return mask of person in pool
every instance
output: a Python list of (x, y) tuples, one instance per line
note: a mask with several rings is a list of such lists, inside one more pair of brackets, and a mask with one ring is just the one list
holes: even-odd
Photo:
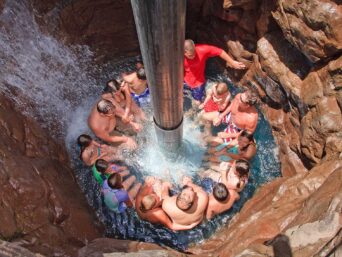
[(168, 181), (163, 183), (162, 196), (163, 200), (162, 207), (165, 212), (171, 219), (174, 224), (178, 226), (186, 226), (190, 229), (201, 223), (204, 217), (208, 202), (208, 195), (201, 187), (197, 185), (192, 182), (191, 178), (185, 176), (182, 181), (183, 187), (181, 191), (178, 195), (170, 196), (169, 191), (171, 185)]
[(95, 161), (95, 163), (92, 168), (93, 175), (96, 180), (99, 184), (101, 187), (103, 184), (104, 180), (108, 179), (110, 175), (114, 173), (118, 173), (123, 177), (129, 175), (129, 171), (126, 166), (120, 166), (114, 163), (105, 161), (104, 159), (99, 159)]
[(109, 176), (109, 178), (104, 181), (102, 187), (102, 191), (105, 205), (112, 211), (118, 213), (122, 213), (129, 207), (133, 207), (133, 203), (136, 195), (141, 186), (141, 183), (137, 183), (130, 189), (129, 189), (132, 185), (136, 179), (135, 176), (131, 176), (123, 182), (122, 176), (118, 173), (114, 173)]
[(256, 155), (257, 147), (252, 133), (248, 132), (247, 130), (243, 130), (237, 139), (236, 139), (228, 146), (220, 149), (220, 146), (208, 148), (208, 153), (213, 155), (208, 156), (208, 155), (204, 157), (204, 160), (216, 163), (223, 162), (228, 162), (233, 159), (237, 160), (242, 159), (249, 161)]
[(222, 182), (228, 189), (235, 190), (240, 193), (244, 188), (248, 181), (249, 174), (250, 168), (249, 162), (245, 160), (237, 160), (230, 162), (223, 162), (218, 166), (213, 166), (209, 169), (203, 172), (200, 176), (205, 177), (211, 178), (216, 183)]
[(239, 194), (234, 190), (230, 189), (228, 189), (224, 183), (216, 183), (211, 194), (209, 194), (209, 200), (206, 212), (206, 218), (209, 220), (213, 218), (214, 216), (219, 214), (230, 209), (233, 205), (235, 201), (239, 200), (240, 198)]
[(106, 83), (105, 89), (104, 87), (101, 97), (103, 99), (111, 101), (115, 106), (120, 114), (123, 122), (125, 123), (134, 122), (138, 123), (146, 120), (145, 114), (132, 99), (130, 95), (127, 96), (127, 93), (123, 83), (120, 84), (117, 80), (111, 80)]
[(224, 112), (229, 105), (231, 95), (225, 82), (217, 82), (211, 88), (207, 90), (207, 95), (203, 103), (199, 105), (199, 109), (203, 109), (199, 115), (200, 121), (204, 122), (205, 128), (205, 135), (211, 135), (211, 125), (214, 120), (220, 115), (220, 113)]
[(77, 143), (80, 148), (80, 158), (84, 163), (85, 165), (90, 166), (94, 164), (96, 160), (101, 159), (108, 161), (122, 160), (122, 158), (121, 149), (117, 147), (109, 146), (105, 144), (101, 144), (96, 141), (92, 139), (92, 137), (86, 134), (81, 134), (77, 139)]
[[(135, 140), (131, 137), (126, 136), (119, 133), (117, 126), (117, 116), (120, 117), (120, 115), (115, 107), (111, 101), (102, 99), (94, 106), (89, 116), (88, 120), (88, 124), (90, 128), (96, 136), (105, 141), (112, 144), (123, 144), (123, 147), (132, 150), (136, 149), (137, 147)], [(141, 131), (142, 127), (137, 125), (138, 126), (132, 126), (133, 130), (137, 132)]]
[(144, 184), (139, 191), (136, 197), (135, 205), (136, 211), (139, 217), (144, 220), (151, 222), (153, 224), (160, 224), (172, 230), (186, 230), (191, 228), (191, 226), (180, 225), (173, 223), (169, 216), (165, 212), (162, 208), (162, 202), (163, 200), (161, 196), (161, 187), (162, 183), (160, 179), (148, 176), (145, 180)]

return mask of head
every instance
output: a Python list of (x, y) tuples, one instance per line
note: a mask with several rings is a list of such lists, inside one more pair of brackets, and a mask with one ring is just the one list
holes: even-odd
[(121, 175), (117, 173), (114, 173), (110, 175), (108, 179), (108, 184), (110, 188), (115, 189), (122, 189), (123, 187), (122, 183), (122, 179)]
[(95, 164), (96, 170), (102, 174), (104, 174), (108, 168), (109, 164), (108, 162), (102, 159), (97, 159), (99, 160), (96, 160)]
[(145, 68), (144, 70), (144, 68), (140, 68), (136, 71), (137, 75), (137, 78), (140, 80), (146, 80)]
[(110, 101), (102, 99), (102, 100), (99, 101), (97, 105), (97, 111), (102, 114), (113, 114), (115, 110), (115, 107)]
[(213, 195), (216, 200), (220, 202), (222, 202), (228, 199), (229, 197), (229, 192), (226, 186), (222, 183), (217, 183), (213, 188)]
[(77, 144), (82, 148), (80, 149), (84, 148), (83, 149), (87, 147), (91, 144), (92, 140), (92, 137), (86, 134), (84, 134), (80, 135), (77, 139)]
[(195, 192), (194, 192), (192, 187), (186, 186), (184, 186), (182, 190), (178, 195), (176, 199), (176, 204), (178, 208), (184, 211), (185, 211), (189, 210), (192, 206), (194, 202), (195, 198)]
[(221, 95), (219, 96), (223, 95), (228, 92), (228, 87), (226, 83), (224, 82), (219, 82), (217, 85), (216, 91), (218, 95)]
[(114, 80), (109, 80), (106, 84), (105, 88), (103, 90), (102, 94), (110, 93), (112, 94), (120, 90), (120, 85), (118, 81), (113, 79)]
[(144, 212), (154, 209), (158, 204), (159, 203), (159, 199), (157, 199), (158, 196), (154, 194), (151, 194), (144, 196), (141, 203), (141, 210)]
[(243, 177), (244, 177), (248, 176), (250, 168), (249, 162), (245, 160), (241, 159), (239, 160), (237, 160), (235, 164), (235, 169), (240, 178)]
[(135, 65), (137, 69), (143, 68), (144, 66), (144, 64), (141, 56), (138, 56), (136, 59), (136, 65)]
[(240, 95), (240, 106), (242, 107), (249, 108), (250, 106), (254, 106), (257, 102), (257, 98), (255, 94), (252, 92), (248, 90), (249, 91), (246, 91), (241, 94)]
[(238, 143), (241, 148), (247, 147), (252, 141), (254, 141), (253, 133), (248, 132), (250, 131), (244, 130), (243, 130), (239, 136), (238, 139)]
[(185, 39), (184, 48), (184, 54), (186, 58), (190, 59), (194, 59), (196, 55), (195, 49), (195, 45), (193, 40), (189, 39), (187, 39), (186, 41)]

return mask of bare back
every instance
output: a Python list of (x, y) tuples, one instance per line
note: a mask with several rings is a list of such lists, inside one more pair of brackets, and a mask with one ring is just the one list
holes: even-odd
[(136, 94), (138, 95), (142, 94), (145, 90), (147, 86), (147, 81), (145, 80), (141, 80), (137, 77), (137, 73), (135, 72), (132, 73), (127, 75), (122, 76), (124, 77), (122, 78), (128, 83), (130, 90), (131, 91)]
[(189, 226), (193, 227), (199, 224), (203, 220), (208, 202), (208, 196), (202, 189), (202, 192), (196, 192), (197, 196), (192, 206), (189, 210), (185, 211), (178, 208), (176, 204), (176, 200), (177, 196), (173, 196), (166, 199), (163, 202), (162, 208), (171, 219), (175, 223), (179, 225)]
[(234, 190), (228, 190), (230, 195), (228, 199), (225, 201), (221, 202), (217, 201), (213, 195), (214, 194), (210, 194), (209, 197), (209, 201), (206, 213), (206, 217), (208, 220), (212, 218), (216, 215), (221, 213), (229, 209), (233, 206), (234, 202), (238, 200), (240, 197), (238, 193)]
[(104, 140), (109, 134), (113, 131), (116, 126), (116, 120), (115, 115), (109, 116), (105, 116), (100, 114), (97, 110), (97, 105), (95, 105), (92, 109), (90, 114), (88, 118), (88, 124), (90, 128), (94, 133), (96, 136)]

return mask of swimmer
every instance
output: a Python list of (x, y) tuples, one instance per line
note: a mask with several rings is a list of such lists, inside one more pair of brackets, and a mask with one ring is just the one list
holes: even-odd
[(213, 218), (216, 215), (228, 210), (233, 206), (234, 202), (240, 199), (240, 197), (238, 193), (234, 190), (229, 189), (222, 183), (218, 183), (213, 187), (213, 191), (209, 196), (209, 201), (208, 206), (206, 212), (206, 218), (209, 220)]
[(122, 158), (121, 149), (116, 147), (105, 145), (107, 144), (101, 144), (92, 139), (89, 135), (83, 134), (77, 138), (77, 142), (78, 146), (81, 148), (80, 155), (80, 159), (86, 164), (84, 165), (90, 166), (94, 164), (96, 160), (101, 159), (101, 158), (107, 161), (122, 160)]
[(222, 49), (218, 48), (214, 46), (202, 44), (195, 45), (193, 41), (187, 38), (184, 43), (184, 90), (190, 90), (191, 94), (197, 105), (198, 105), (204, 100), (205, 94), (205, 89), (206, 81), (204, 72), (205, 70), (206, 61), (208, 58), (218, 56), (222, 59), (226, 61), (227, 66), (231, 67), (235, 69), (244, 69), (246, 68), (244, 64), (240, 62), (234, 60)]
[(105, 180), (102, 186), (102, 191), (104, 198), (104, 202), (109, 209), (117, 213), (121, 213), (125, 211), (129, 207), (133, 207), (133, 202), (137, 193), (141, 186), (140, 182), (136, 184), (130, 189), (129, 189), (132, 185), (136, 179), (135, 176), (131, 176), (123, 182), (123, 180), (121, 175), (117, 173), (112, 173), (107, 180)]
[[(88, 124), (90, 128), (94, 133), (98, 137), (103, 140), (109, 143), (119, 144), (123, 144), (123, 147), (128, 149), (133, 150), (137, 148), (137, 144), (133, 138), (122, 135), (117, 127), (117, 121), (116, 116), (118, 115), (115, 107), (110, 101), (106, 100), (100, 100), (93, 108), (89, 116), (88, 120)], [(131, 124), (133, 130), (137, 132), (141, 131), (142, 127), (138, 125)]]
[(203, 220), (208, 202), (208, 195), (200, 186), (196, 185), (192, 182), (191, 178), (187, 177), (183, 177), (183, 187), (181, 191), (178, 195), (172, 196), (169, 195), (169, 191), (171, 184), (167, 182), (163, 182), (163, 188), (162, 195), (163, 201), (162, 208), (171, 219), (175, 225), (185, 226), (189, 226), (189, 228), (193, 228), (197, 225)]
[(126, 166), (120, 166), (114, 163), (110, 163), (106, 161), (103, 159), (97, 159), (95, 163), (92, 168), (93, 175), (96, 180), (99, 184), (101, 187), (103, 184), (104, 180), (108, 179), (109, 176), (114, 173), (118, 173), (123, 177), (129, 175), (129, 172)]

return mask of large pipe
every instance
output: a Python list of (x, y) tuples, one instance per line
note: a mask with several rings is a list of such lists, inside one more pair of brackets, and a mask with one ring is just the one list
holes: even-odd
[(186, 0), (131, 0), (133, 11), (139, 42), (152, 100), (155, 126), (158, 140), (161, 146), (169, 151), (174, 152), (180, 147), (182, 140), (183, 102), (183, 71), (185, 28), (185, 20)]

